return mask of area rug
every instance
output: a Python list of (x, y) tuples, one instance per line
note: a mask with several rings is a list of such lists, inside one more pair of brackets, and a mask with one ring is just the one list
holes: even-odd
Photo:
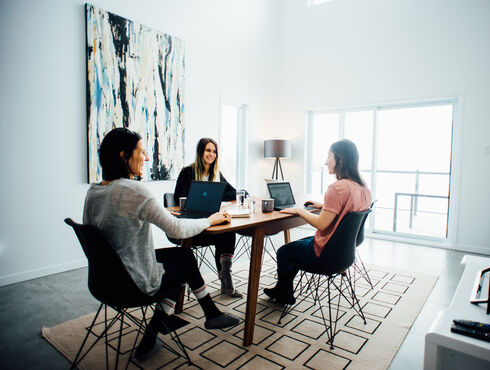
[[(173, 369), (177, 368), (216, 369), (296, 369), (301, 368), (324, 369), (386, 369), (389, 365), (437, 281), (436, 277), (367, 264), (374, 290), (360, 276), (356, 281), (356, 291), (367, 320), (367, 325), (361, 320), (345, 301), (341, 300), (334, 350), (327, 343), (328, 338), (319, 308), (306, 300), (278, 323), (281, 307), (272, 303), (263, 293), (261, 289), (275, 285), (275, 265), (272, 261), (264, 262), (261, 277), (253, 345), (246, 347), (242, 346), (246, 298), (234, 299), (221, 294), (219, 290), (219, 280), (211, 275), (206, 281), (213, 297), (221, 310), (232, 313), (243, 320), (237, 326), (224, 330), (205, 330), (202, 310), (194, 299), (186, 300), (183, 313), (178, 315), (190, 323), (177, 331), (191, 358), (193, 365), (188, 365), (185, 360), (164, 349), (161, 350), (145, 363), (140, 363), (131, 359), (128, 369)], [(94, 315), (90, 314), (50, 328), (42, 328), (42, 336), (69, 360), (73, 360)], [(101, 340), (79, 365), (80, 369), (105, 369), (105, 348)], [(124, 330), (120, 360), (125, 364), (136, 334), (136, 329), (129, 324)], [(233, 273), (239, 289), (245, 293), (247, 289), (248, 272), (245, 265)], [(117, 340), (115, 327), (111, 336), (110, 360), (114, 358)], [(172, 342), (168, 336), (159, 335), (167, 344)]]

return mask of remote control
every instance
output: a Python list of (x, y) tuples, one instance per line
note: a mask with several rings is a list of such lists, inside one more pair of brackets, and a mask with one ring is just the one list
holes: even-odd
[(478, 329), (485, 332), (490, 332), (490, 324), (486, 324), (474, 321), (468, 320), (453, 320), (454, 323), (460, 325), (465, 326), (469, 328), (476, 329)]
[(457, 324), (453, 324), (451, 328), (451, 332), (457, 333), (460, 334), (478, 339), (484, 340), (488, 342), (490, 342), (490, 332), (484, 332), (480, 330), (476, 329), (472, 329), (465, 326), (459, 325)]

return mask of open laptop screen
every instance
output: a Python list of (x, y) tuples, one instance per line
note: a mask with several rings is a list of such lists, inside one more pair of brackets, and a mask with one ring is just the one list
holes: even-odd
[(192, 181), (186, 201), (185, 210), (188, 211), (207, 212), (211, 214), (219, 211), (223, 195), (226, 185), (225, 183), (204, 181)]
[(281, 182), (279, 183), (268, 183), (267, 185), (269, 189), (270, 195), (274, 200), (274, 207), (279, 207), (287, 205), (294, 205), (295, 203), (294, 197), (292, 191), (291, 186), (289, 182)]

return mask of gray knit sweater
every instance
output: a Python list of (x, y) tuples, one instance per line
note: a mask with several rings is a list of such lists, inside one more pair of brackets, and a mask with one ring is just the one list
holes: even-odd
[(208, 219), (179, 219), (170, 214), (140, 182), (127, 179), (118, 179), (105, 186), (98, 184), (92, 184), (86, 195), (83, 218), (84, 224), (94, 224), (102, 230), (120, 257), (133, 280), (143, 293), (153, 295), (159, 289), (164, 271), (162, 264), (156, 261), (150, 224), (151, 223), (162, 229), (169, 236), (177, 239), (190, 237), (198, 234), (211, 225)]

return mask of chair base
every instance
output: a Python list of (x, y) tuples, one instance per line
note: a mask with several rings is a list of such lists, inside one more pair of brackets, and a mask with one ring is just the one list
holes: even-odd
[[(141, 318), (137, 317), (133, 312), (133, 308), (117, 308), (101, 303), (75, 358), (71, 365), (71, 369), (75, 369), (85, 357), (102, 338), (105, 343), (105, 358), (106, 368), (109, 369), (109, 347), (113, 347), (109, 343), (109, 330), (119, 322), (118, 336), (116, 352), (116, 357), (114, 363), (114, 369), (118, 368), (121, 349), (121, 339), (123, 335), (123, 329), (132, 323), (137, 326), (137, 331), (136, 336), (132, 344), (131, 351), (126, 362), (125, 369), (129, 366), (130, 361), (134, 358), (134, 354), (140, 337), (146, 330), (149, 319), (147, 316), (148, 309), (154, 313), (155, 309), (153, 306), (146, 306), (138, 307), (136, 312), (141, 312)], [(176, 316), (171, 315), (168, 327), (163, 321), (161, 323), (163, 327), (162, 333), (169, 335), (176, 345), (177, 349), (173, 348), (164, 342), (157, 336), (157, 338), (165, 349), (180, 357), (186, 358), (188, 364), (192, 365), (190, 358), (178, 335), (175, 330), (189, 323), (188, 322)], [(99, 335), (93, 330), (102, 311), (103, 316), (104, 330)], [(98, 338), (84, 352), (84, 348), (90, 335)], [(108, 308), (112, 308), (115, 312), (114, 317), (108, 317)]]
[[(312, 297), (315, 305), (318, 304), (322, 317), (323, 323), (327, 332), (328, 337), (327, 344), (330, 344), (330, 348), (334, 349), (334, 340), (337, 333), (336, 328), (339, 315), (340, 301), (342, 297), (348, 302), (350, 306), (363, 320), (365, 325), (367, 322), (358, 299), (355, 293), (352, 282), (352, 278), (348, 270), (343, 272), (328, 275), (316, 273), (312, 273), (301, 270), (299, 278), (294, 289), (297, 296), (296, 302), (292, 305), (285, 305), (277, 323), (280, 324), (282, 319), (294, 309), (308, 298)], [(328, 320), (326, 319), (324, 309), (322, 302), (326, 297), (328, 304)], [(336, 297), (332, 297), (332, 287), (338, 293), (337, 302), (332, 302)], [(332, 320), (332, 304), (336, 305), (335, 320)]]

